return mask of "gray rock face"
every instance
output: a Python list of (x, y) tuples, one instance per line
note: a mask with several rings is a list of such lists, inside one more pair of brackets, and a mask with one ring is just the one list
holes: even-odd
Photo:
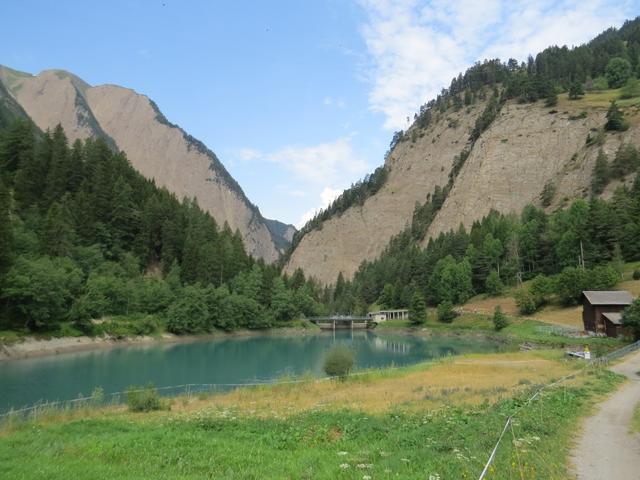
[(0, 81), (41, 130), (52, 129), (60, 122), (71, 142), (78, 138), (103, 137), (112, 147), (125, 151), (130, 162), (143, 176), (155, 180), (159, 186), (165, 187), (179, 198), (196, 198), (200, 207), (209, 212), (221, 227), (225, 222), (234, 230), (239, 229), (249, 254), (273, 263), (291, 240), (268, 229), (267, 222), (213, 153), (197, 140), (190, 136), (176, 125), (170, 124), (150, 99), (129, 89), (111, 85), (93, 87), (70, 73), (57, 70), (46, 71), (34, 76), (0, 66)]

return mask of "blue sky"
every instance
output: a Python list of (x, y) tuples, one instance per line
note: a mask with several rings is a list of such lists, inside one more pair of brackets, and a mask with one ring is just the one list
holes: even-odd
[(3, 40), (0, 44), (0, 63), (32, 74), (51, 67), (69, 70), (93, 85), (111, 83), (129, 87), (154, 99), (167, 118), (207, 144), (218, 156), (265, 216), (298, 225), (350, 184), (381, 164), (393, 131), (406, 127), (406, 118), (470, 64), (478, 59), (498, 57), (524, 59), (551, 44), (580, 44), (609, 26), (616, 26), (640, 13), (640, 0), (474, 1), (415, 0), (237, 1), (22, 1), (2, 2)]

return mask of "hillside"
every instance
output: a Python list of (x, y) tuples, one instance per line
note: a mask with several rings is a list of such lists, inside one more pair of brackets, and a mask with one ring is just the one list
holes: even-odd
[(132, 165), (147, 178), (152, 179), (160, 186), (165, 187), (179, 198), (195, 198), (201, 208), (210, 213), (220, 225), (227, 223), (232, 230), (239, 230), (249, 253), (270, 262), (275, 261), (289, 242), (277, 233), (279, 229), (270, 229), (256, 206), (249, 201), (240, 187), (227, 171), (214, 153), (179, 127), (169, 122), (151, 99), (132, 90), (112, 85), (91, 86), (73, 74), (60, 70), (46, 70), (35, 76), (0, 66), (0, 82), (18, 104), (41, 130), (52, 129), (58, 124), (62, 125), (70, 141), (92, 137), (104, 139), (111, 148), (125, 151)]
[[(620, 30), (610, 29), (587, 44), (572, 49), (552, 47), (520, 64), (512, 59), (505, 63), (495, 60), (478, 63), (452, 81), (451, 86), (422, 107), (408, 131), (397, 132), (385, 160), (386, 182), (376, 191), (345, 206), (343, 198), (304, 227), (295, 238), (284, 269), (290, 274), (299, 268), (324, 284), (334, 283), (340, 273), (349, 280), (362, 265), (379, 257), (389, 245), (390, 240), (411, 226), (415, 215), (425, 215), (419, 244), (424, 247), (433, 239), (462, 225), (467, 229), (493, 211), (518, 214), (529, 204), (544, 208), (548, 213), (569, 205), (572, 200), (590, 197), (596, 159), (601, 149), (611, 160), (623, 144), (640, 145), (640, 91), (622, 101), (619, 85), (608, 85), (605, 76), (607, 65), (613, 58), (621, 58), (629, 64), (629, 72), (635, 72), (638, 64), (637, 48), (640, 44), (640, 21), (628, 21)], [(628, 127), (627, 131), (605, 132), (606, 115), (612, 100), (618, 100)], [(608, 183), (601, 195), (608, 199), (622, 182), (631, 183), (633, 175)], [(569, 101), (569, 88), (583, 92)], [(433, 203), (436, 185), (442, 189)], [(342, 197), (353, 198), (347, 190)]]

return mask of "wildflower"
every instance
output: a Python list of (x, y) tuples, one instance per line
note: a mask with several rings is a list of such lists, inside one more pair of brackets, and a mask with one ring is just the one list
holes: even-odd
[(372, 477), (368, 475), (364, 475), (362, 478), (364, 479), (362, 480), (371, 480)]
[(411, 462), (410, 461), (409, 459), (405, 458), (401, 458), (401, 461), (407, 463)]
[(350, 468), (350, 465), (347, 463), (343, 463), (339, 465), (341, 469), (346, 469)]
[(440, 480), (440, 477), (438, 473), (434, 473), (429, 475), (429, 480)]
[(360, 463), (362, 464), (358, 464), (357, 467), (359, 469), (369, 469), (373, 467), (373, 464), (368, 464)]
[(337, 452), (337, 455), (341, 456), (345, 456), (348, 455), (348, 452), (344, 451), (341, 451)]

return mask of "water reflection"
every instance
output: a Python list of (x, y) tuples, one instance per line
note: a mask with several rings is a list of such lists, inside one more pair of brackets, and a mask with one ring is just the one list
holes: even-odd
[(349, 345), (356, 351), (356, 368), (366, 368), (411, 364), (432, 358), (465, 353), (496, 351), (499, 347), (496, 343), (485, 340), (444, 337), (423, 337), (358, 330), (341, 330), (314, 335), (290, 336), (275, 336), (267, 335), (226, 338), (185, 343), (132, 346), (6, 362), (0, 362), (0, 411), (41, 401), (67, 400), (91, 393), (99, 385), (108, 393), (125, 390), (129, 385), (153, 382), (157, 387), (186, 384), (219, 384), (271, 381), (285, 375), (298, 375), (306, 373), (321, 376), (324, 357), (328, 349), (335, 343)]

